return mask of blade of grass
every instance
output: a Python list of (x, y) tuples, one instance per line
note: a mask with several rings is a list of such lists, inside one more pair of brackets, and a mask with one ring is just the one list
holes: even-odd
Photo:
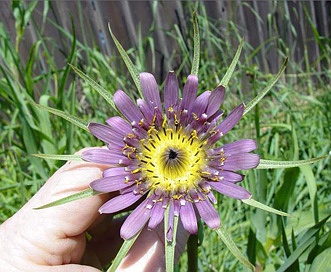
[(300, 169), (303, 174), (305, 177), (307, 184), (309, 194), (311, 205), (312, 209), (313, 208), (315, 222), (316, 224), (319, 220), (318, 215), (318, 206), (316, 202), (317, 187), (314, 175), (312, 170), (310, 166), (308, 165), (303, 165), (305, 166), (300, 166)]
[(292, 253), (284, 262), (279, 268), (276, 272), (283, 272), (288, 271), (287, 269), (295, 262), (296, 262), (301, 255), (307, 250), (309, 246), (316, 242), (316, 238), (315, 235), (319, 232), (331, 215), (327, 216), (323, 220), (316, 224), (307, 231), (301, 238), (298, 242), (298, 246), (297, 247)]
[[(68, 98), (64, 96), (65, 87), (69, 76), (70, 68), (67, 64), (61, 77), (59, 86), (58, 91), (58, 102), (56, 108), (64, 109), (65, 105), (68, 100)], [(71, 23), (72, 33), (73, 33), (71, 43), (72, 43), (69, 55), (67, 59), (67, 63), (72, 63), (76, 52), (77, 52), (76, 47), (76, 42), (75, 27), (72, 16), (70, 19)]]

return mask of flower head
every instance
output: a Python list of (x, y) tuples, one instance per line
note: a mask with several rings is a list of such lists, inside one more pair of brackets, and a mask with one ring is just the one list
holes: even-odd
[(241, 140), (220, 146), (215, 145), (224, 135), (236, 125), (243, 115), (244, 105), (240, 105), (224, 118), (220, 106), (224, 99), (225, 93), (224, 87), (219, 86), (211, 92), (207, 90), (197, 97), (198, 79), (196, 75), (189, 75), (184, 87), (182, 96), (180, 100), (178, 82), (174, 72), (168, 72), (164, 89), (164, 98), (162, 103), (155, 78), (149, 73), (140, 73), (140, 80), (144, 98), (135, 103), (120, 89), (114, 95), (114, 103), (124, 117), (113, 117), (107, 120), (107, 124), (89, 123), (89, 129), (92, 134), (107, 144), (108, 149), (92, 149), (82, 153), (83, 160), (109, 165), (108, 169), (104, 171), (103, 178), (93, 181), (90, 185), (92, 189), (103, 193), (119, 191), (119, 195), (113, 198), (100, 207), (100, 213), (113, 213), (123, 210), (141, 199), (142, 201), (127, 218), (121, 229), (121, 236), (125, 239), (130, 239), (148, 222), (148, 229), (153, 229), (164, 219), (165, 209), (169, 207), (167, 238), (171, 240), (174, 216), (179, 216), (185, 229), (192, 234), (198, 233), (197, 217), (201, 217), (208, 226), (216, 230), (220, 225), (219, 215), (213, 206), (216, 202), (212, 189), (232, 198), (247, 199), (252, 196), (249, 192), (235, 183), (243, 180), (243, 175), (234, 171), (253, 168), (259, 164), (259, 156), (250, 152), (256, 149), (255, 141), (248, 139)]

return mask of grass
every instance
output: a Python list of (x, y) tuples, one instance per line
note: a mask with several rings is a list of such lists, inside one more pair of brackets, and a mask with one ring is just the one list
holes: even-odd
[[(48, 1), (43, 12), (43, 25), (38, 25), (34, 20), (33, 13), (36, 1), (32, 1), (25, 9), (18, 1), (14, 6), (17, 38), (13, 42), (4, 26), (0, 21), (0, 146), (0, 222), (4, 221), (18, 210), (63, 163), (31, 157), (32, 153), (61, 154), (72, 154), (83, 147), (101, 145), (91, 135), (60, 118), (33, 106), (32, 101), (61, 110), (80, 118), (86, 123), (92, 120), (101, 122), (115, 113), (94, 90), (75, 75), (66, 63), (73, 63), (112, 94), (119, 86), (137, 98), (134, 83), (127, 80), (128, 74), (116, 56), (110, 57), (101, 54), (95, 43), (91, 47), (86, 40), (87, 32), (82, 41), (75, 39), (75, 28), (84, 29), (83, 20), (77, 25), (72, 25), (72, 31), (67, 31), (56, 22), (47, 19), (47, 14), (52, 11), (52, 5)], [(258, 153), (265, 159), (282, 160), (296, 160), (321, 156), (329, 153), (331, 140), (331, 97), (330, 93), (331, 67), (328, 58), (331, 54), (330, 39), (319, 35), (312, 22), (308, 20), (321, 53), (319, 58), (310, 63), (305, 56), (300, 64), (291, 62), (292, 49), (280, 36), (273, 36), (257, 49), (245, 42), (243, 53), (228, 87), (226, 100), (222, 107), (227, 112), (241, 102), (248, 103), (257, 93), (263, 89), (271, 74), (260, 69), (259, 58), (262, 51), (276, 50), (278, 58), (274, 61), (281, 63), (288, 54), (290, 59), (289, 70), (266, 97), (257, 105), (223, 141), (227, 142), (244, 137), (256, 139), (259, 145)], [(240, 249), (247, 254), (250, 261), (257, 265), (259, 271), (316, 271), (317, 265), (326, 261), (323, 255), (330, 251), (330, 222), (318, 223), (331, 214), (331, 174), (329, 158), (312, 165), (291, 169), (247, 171), (243, 186), (251, 192), (256, 200), (294, 215), (288, 218), (283, 218), (250, 207), (240, 202), (218, 195), (220, 218)], [(212, 89), (219, 83), (232, 59), (242, 33), (232, 20), (222, 23), (207, 19), (204, 6), (198, 3), (184, 3), (184, 7), (187, 13), (197, 9), (200, 28), (204, 29), (201, 33), (201, 59), (199, 72), (200, 90)], [(198, 271), (245, 271), (244, 267), (235, 259), (213, 231), (204, 227), (204, 237), (200, 242), (198, 254)], [(166, 37), (178, 45), (169, 56), (182, 83), (190, 72), (193, 48), (193, 23), (187, 19), (187, 26), (176, 25), (165, 31)], [(140, 70), (152, 71), (155, 67), (156, 48), (152, 37), (154, 25), (148, 37), (140, 37), (138, 47), (129, 49), (129, 54)], [(20, 56), (28, 20), (37, 35), (37, 41), (30, 47), (27, 60), (23, 61)], [(44, 36), (44, 31), (49, 26), (56, 28), (66, 47), (50, 36)], [(178, 271), (186, 271), (186, 257), (184, 253), (178, 267)], [(152, 56), (151, 67), (146, 66), (147, 60), (146, 50), (150, 51)], [(60, 54), (66, 61), (62, 64), (56, 62), (55, 54)], [(279, 33), (274, 28), (271, 33)]]

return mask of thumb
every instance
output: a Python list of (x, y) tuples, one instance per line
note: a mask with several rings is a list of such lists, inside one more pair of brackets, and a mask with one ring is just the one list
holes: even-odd
[(78, 272), (101, 272), (101, 270), (88, 266), (73, 264), (66, 264), (68, 265), (52, 266), (48, 266), (39, 270), (35, 271), (38, 272)]
[[(108, 195), (98, 195), (78, 200), (62, 205), (44, 209), (36, 210), (35, 208), (79, 192), (88, 188), (89, 184), (94, 180), (100, 178), (105, 167), (103, 165), (77, 161), (72, 161), (67, 163), (58, 170), (45, 184), (24, 207), (20, 210), (18, 214), (26, 214), (33, 217), (35, 220), (29, 220), (33, 225), (38, 226), (47, 224), (49, 228), (58, 231), (60, 230), (68, 236), (74, 236), (83, 233), (95, 220), (99, 216), (98, 209), (107, 199)], [(44, 221), (47, 217), (47, 222)]]

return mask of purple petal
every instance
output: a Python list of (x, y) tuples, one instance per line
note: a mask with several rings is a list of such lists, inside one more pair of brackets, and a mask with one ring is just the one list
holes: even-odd
[(183, 96), (181, 106), (181, 110), (186, 109), (190, 112), (190, 108), (196, 98), (198, 87), (198, 77), (195, 75), (189, 75), (187, 78), (184, 88), (183, 92)]
[(83, 151), (81, 156), (83, 160), (96, 163), (114, 165), (128, 165), (133, 161), (119, 153), (113, 152), (107, 149), (96, 148), (94, 149), (89, 149), (85, 151)]
[(224, 135), (230, 130), (238, 123), (242, 116), (244, 111), (244, 104), (241, 104), (233, 110), (219, 125), (217, 128), (217, 130), (218, 128), (223, 135)]
[(216, 182), (211, 181), (207, 183), (211, 184), (209, 185), (219, 192), (224, 195), (237, 199), (247, 199), (251, 197), (251, 194), (245, 189), (233, 183), (224, 181)]
[(257, 167), (260, 161), (260, 159), (259, 155), (255, 154), (248, 153), (245, 153), (241, 154), (234, 155), (227, 157), (224, 163), (223, 169), (226, 170), (234, 171), (238, 170), (251, 169)]
[(211, 203), (207, 200), (202, 200), (195, 203), (195, 204), (200, 215), (203, 220), (210, 228), (215, 229), (219, 227), (220, 225), (220, 220), (219, 216), (217, 212)]
[(142, 113), (140, 111), (136, 105), (130, 98), (128, 95), (121, 90), (119, 90), (115, 92), (113, 100), (119, 110), (125, 117), (129, 122), (135, 121), (138, 123), (143, 117)]
[(123, 210), (138, 201), (143, 195), (139, 194), (136, 195), (132, 193), (128, 193), (126, 194), (120, 195), (113, 198), (108, 201), (99, 208), (99, 212), (102, 214), (103, 213), (114, 213)]
[(110, 127), (107, 125), (96, 123), (89, 123), (88, 127), (91, 133), (96, 137), (104, 142), (108, 144), (114, 144), (119, 146), (124, 145), (123, 141), (123, 137), (119, 136), (119, 134), (118, 133), (114, 133), (114, 130)]
[(207, 165), (207, 167), (206, 165), (201, 173), (202, 176), (207, 177), (213, 176), (217, 176), (222, 172), (218, 169), (216, 169)]
[(179, 216), (181, 205), (180, 201), (176, 199), (173, 199), (174, 209), (174, 216)]
[(90, 186), (93, 190), (104, 193), (116, 191), (122, 189), (131, 185), (133, 183), (131, 182), (126, 182), (125, 176), (111, 176), (113, 177), (108, 177), (95, 180), (94, 181), (90, 183)]
[(103, 171), (103, 177), (120, 176), (120, 175), (123, 176), (129, 175), (131, 173), (128, 171), (126, 171), (125, 167), (113, 167), (109, 168)]
[(132, 129), (129, 123), (120, 117), (116, 116), (115, 116), (106, 120), (106, 121), (113, 130), (115, 134), (117, 131), (118, 135), (119, 135), (123, 137), (128, 134), (132, 132)]
[[(196, 98), (191, 108), (191, 115), (195, 115), (195, 116), (199, 118), (205, 111), (208, 105), (208, 100), (211, 93), (210, 91), (206, 91), (204, 92)], [(190, 117), (192, 121), (192, 116)]]
[(154, 109), (149, 106), (146, 101), (142, 99), (138, 99), (137, 102), (137, 104), (139, 108), (143, 114), (144, 118), (148, 124), (152, 124), (153, 123), (154, 113)]
[(217, 204), (217, 200), (214, 195), (212, 191), (209, 191), (209, 193), (207, 195), (208, 198), (212, 204)]
[(217, 131), (213, 131), (215, 132), (210, 135), (212, 136), (209, 136), (207, 144), (207, 146), (210, 146), (216, 143), (223, 135), (219, 130), (215, 130)]
[(146, 199), (136, 208), (132, 211), (132, 212), (127, 218), (123, 224), (120, 231), (120, 234), (122, 238), (127, 240), (131, 238), (141, 230), (148, 220), (150, 216), (151, 212), (151, 210), (146, 208), (146, 206), (148, 199)]
[(208, 118), (208, 121), (214, 125), (212, 126), (215, 126), (220, 118), (221, 118), (224, 113), (222, 110), (217, 110), (215, 113)]
[(167, 76), (165, 81), (164, 92), (164, 103), (165, 111), (168, 117), (168, 110), (170, 107), (174, 107), (178, 102), (178, 90), (179, 92), (178, 81), (175, 72), (171, 71), (167, 74)]
[(192, 204), (191, 203), (191, 202), (186, 201), (185, 205), (182, 205), (180, 211), (180, 218), (182, 222), (184, 229), (188, 231), (188, 232), (192, 234), (196, 234), (198, 231), (197, 220), (195, 212)]
[(161, 102), (157, 83), (153, 75), (149, 73), (141, 73), (140, 76), (140, 81), (143, 93), (144, 96), (148, 105), (152, 108), (158, 108), (161, 112), (162, 110), (162, 106)]
[(135, 122), (132, 122), (132, 131), (139, 139), (146, 138), (148, 135), (147, 131), (139, 124)]
[(165, 210), (162, 206), (162, 202), (159, 201), (154, 204), (151, 212), (151, 216), (148, 225), (148, 229), (153, 229), (159, 225), (163, 219), (164, 218), (164, 214)]
[(219, 176), (223, 178), (221, 179), (227, 182), (231, 182), (236, 183), (242, 181), (244, 177), (244, 175), (236, 173), (237, 172), (225, 171), (221, 171), (219, 175)]
[(206, 112), (207, 115), (210, 116), (214, 115), (219, 109), (221, 104), (223, 103), (225, 96), (225, 89), (222, 85), (219, 86), (211, 92), (211, 94), (209, 98), (208, 105)]
[[(124, 141), (128, 146), (137, 148), (138, 147), (139, 147), (141, 143), (139, 138), (134, 134), (128, 134), (124, 139)], [(127, 148), (126, 146), (125, 148)]]
[(216, 155), (222, 153), (224, 153), (226, 157), (227, 156), (249, 152), (253, 151), (253, 150), (257, 149), (257, 145), (255, 141), (250, 139), (242, 139), (222, 146), (218, 148), (212, 149), (208, 152), (208, 155)]

